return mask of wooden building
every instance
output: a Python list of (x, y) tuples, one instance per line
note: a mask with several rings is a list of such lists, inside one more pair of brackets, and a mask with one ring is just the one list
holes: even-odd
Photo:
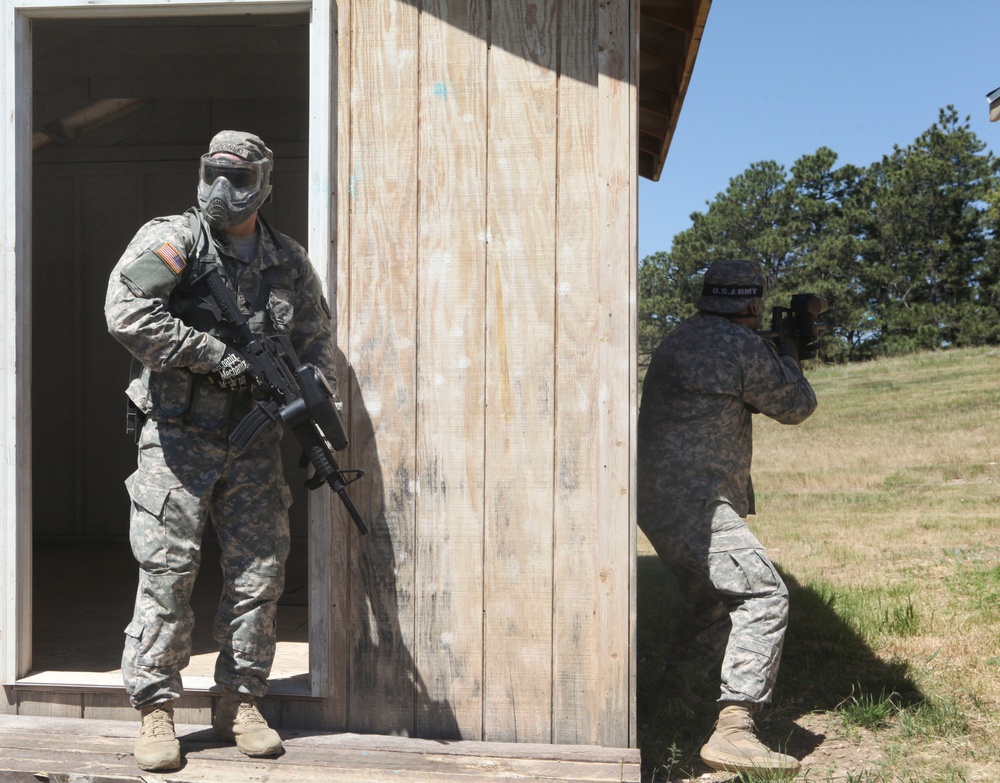
[[(296, 491), (295, 546), (279, 618), (281, 641), (267, 711), (278, 726), (494, 742), (635, 746), (635, 502), (637, 177), (658, 178), (695, 60), (710, 0), (3, 0), (0, 51), (0, 264), (2, 295), (0, 502), (0, 714), (135, 720), (121, 687), (118, 658), (135, 586), (124, 479), (134, 469), (134, 447), (122, 428), (129, 357), (106, 333), (102, 309), (108, 274), (137, 227), (155, 215), (179, 213), (194, 202), (197, 159), (216, 130), (233, 127), (259, 133), (275, 151), (274, 199), (264, 212), (277, 227), (306, 243), (335, 306), (341, 383), (351, 444), (340, 463), (366, 471), (348, 490), (373, 531), (362, 539), (330, 493)], [(179, 720), (207, 724), (211, 707), (211, 639), (198, 635)], [(211, 626), (213, 565), (208, 558), (199, 581), (208, 589), (198, 627)], [(302, 478), (291, 453), (288, 474)]]

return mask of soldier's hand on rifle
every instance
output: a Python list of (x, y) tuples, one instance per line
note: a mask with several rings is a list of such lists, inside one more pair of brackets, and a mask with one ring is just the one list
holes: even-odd
[(818, 340), (814, 342), (808, 343), (802, 346), (799, 351), (799, 360), (812, 359), (816, 357), (819, 353), (820, 344)]
[(242, 354), (238, 350), (227, 347), (222, 359), (207, 375), (209, 382), (223, 390), (237, 392), (251, 390), (255, 382), (250, 365)]
[(776, 348), (779, 356), (789, 356), (794, 359), (798, 364), (799, 360), (799, 349), (797, 343), (790, 335), (781, 334), (776, 343)]

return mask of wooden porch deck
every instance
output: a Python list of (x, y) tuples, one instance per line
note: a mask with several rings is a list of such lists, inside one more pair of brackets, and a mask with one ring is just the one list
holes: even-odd
[(582, 746), (420, 740), (389, 736), (282, 731), (286, 752), (277, 759), (252, 759), (215, 740), (209, 727), (198, 725), (178, 725), (177, 731), (181, 744), (184, 766), (175, 772), (143, 772), (136, 767), (132, 753), (137, 724), (123, 721), (0, 715), (0, 780), (4, 783), (155, 783), (316, 783), (381, 783), (388, 781), (414, 783), (468, 783), (511, 778), (564, 783), (639, 782), (640, 756), (638, 749), (616, 749)]

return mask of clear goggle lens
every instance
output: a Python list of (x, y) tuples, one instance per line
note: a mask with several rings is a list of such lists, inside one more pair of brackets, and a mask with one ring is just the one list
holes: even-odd
[(204, 155), (201, 159), (200, 171), (201, 181), (210, 186), (218, 178), (225, 177), (233, 187), (239, 190), (259, 190), (262, 184), (263, 176), (263, 170), (260, 164)]

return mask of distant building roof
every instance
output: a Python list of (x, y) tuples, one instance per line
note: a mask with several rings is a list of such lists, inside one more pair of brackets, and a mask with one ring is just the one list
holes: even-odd
[(997, 121), (1000, 117), (1000, 88), (997, 88), (986, 95), (989, 101), (990, 113), (990, 121)]

